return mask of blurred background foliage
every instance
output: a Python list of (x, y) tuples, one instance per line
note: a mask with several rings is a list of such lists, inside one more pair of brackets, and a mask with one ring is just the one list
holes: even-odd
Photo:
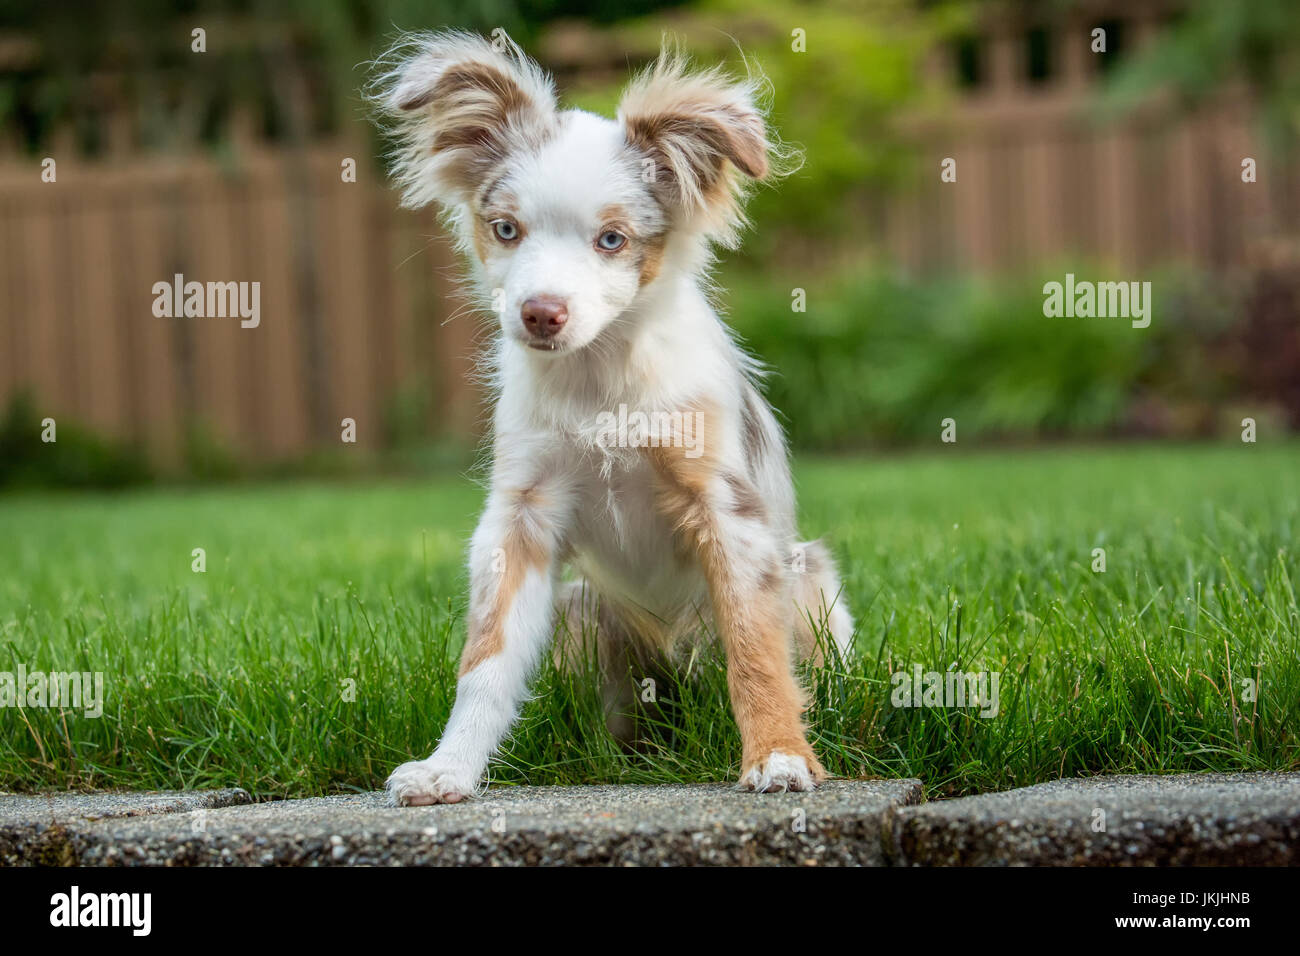
[(755, 352), (782, 362), (768, 381), (768, 394), (786, 416), (786, 426), (795, 447), (841, 452), (861, 447), (864, 434), (877, 446), (900, 446), (934, 439), (944, 418), (960, 422), (959, 435), (1004, 440), (1213, 435), (1239, 432), (1241, 417), (1231, 398), (1248, 394), (1256, 383), (1252, 356), (1228, 345), (1240, 306), (1228, 288), (1185, 271), (1168, 270), (1153, 281), (1154, 296), (1179, 322), (1155, 323), (1141, 335), (1126, 320), (1055, 323), (1043, 320), (1041, 284), (1067, 270), (1063, 267), (1040, 280), (951, 278), (917, 282), (878, 273), (858, 274), (816, 294), (826, 297), (792, 320), (783, 290), (742, 283), (730, 300), (738, 327)]
[[(1300, 291), (1292, 221), (1282, 253), (1277, 243), (1212, 267), (1171, 256), (1133, 276), (1110, 256), (1050, 258), (1009, 269), (959, 263), (951, 268), (917, 269), (883, 251), (887, 197), (936, 179), (936, 154), (919, 149), (908, 123), (962, 112), (961, 91), (933, 80), (935, 51), (956, 49), (959, 68), (969, 65), (962, 44), (988, 17), (1024, 20), (1115, 17), (1114, 4), (797, 0), (334, 0), (66, 0), (54, 4), (0, 0), (0, 126), (18, 152), (37, 157), (57, 129), (72, 126), (87, 157), (104, 148), (96, 118), (97, 76), (109, 70), (125, 78), (143, 151), (202, 149), (227, 156), (228, 117), (251, 105), (267, 139), (296, 143), (344, 131), (367, 137), (382, 163), (359, 96), (367, 65), (396, 31), (453, 25), (485, 32), (501, 26), (554, 71), (568, 103), (609, 113), (629, 72), (651, 56), (665, 35), (681, 39), (698, 60), (761, 69), (770, 82), (773, 125), (806, 157), (802, 169), (772, 188), (759, 188), (750, 207), (756, 228), (719, 269), (720, 302), (745, 342), (772, 368), (767, 387), (798, 449), (847, 451), (934, 441), (942, 418), (958, 418), (962, 436), (1012, 441), (1129, 436), (1205, 437), (1239, 429), (1242, 409), (1277, 430), (1300, 428)], [(1173, 115), (1191, 113), (1240, 88), (1273, 160), (1293, 167), (1300, 130), (1300, 5), (1290, 0), (1154, 2), (1161, 29), (1139, 49), (1126, 37), (1124, 56), (1087, 90), (1096, 123), (1118, 122), (1160, 97)], [(1151, 279), (1159, 306), (1151, 329), (1133, 331), (1125, 321), (1062, 321), (1043, 318), (1041, 284), (1068, 271), (1084, 276)], [(0, 484), (38, 481), (41, 456), (20, 396), (13, 396), (1, 442)], [(409, 445), (455, 442), (436, 428), (437, 410), (419, 396), (402, 393), (397, 461), (447, 464), (456, 453), (409, 454)], [(195, 439), (182, 469), (203, 477), (231, 477), (247, 467), (212, 441)], [(234, 35), (197, 74), (187, 61), (189, 29), (198, 22)], [(135, 451), (123, 445), (104, 460), (105, 484), (133, 480), (146, 472)], [(98, 454), (87, 451), (79, 464), (50, 465), (52, 483), (79, 484)], [(284, 90), (305, 83), (311, 114), (298, 116)], [(817, 55), (791, 55), (794, 28), (804, 31)], [(331, 456), (311, 453), (296, 465), (331, 471)], [(807, 312), (790, 308), (794, 285), (807, 290)], [(989, 68), (972, 54), (971, 75)]]
[(1300, 10), (1294, 0), (1255, 0), (1230, 4), (1215, 0), (1193, 0), (1176, 8), (1176, 27), (1159, 35), (1141, 57), (1130, 59), (1103, 92), (1106, 103), (1119, 112), (1130, 108), (1157, 87), (1172, 91), (1186, 108), (1203, 105), (1231, 84), (1244, 84), (1259, 121), (1273, 148), (1290, 157), (1300, 136)]

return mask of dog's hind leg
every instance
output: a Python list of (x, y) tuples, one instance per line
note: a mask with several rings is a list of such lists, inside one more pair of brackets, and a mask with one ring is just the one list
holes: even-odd
[(852, 647), (854, 625), (834, 559), (820, 539), (796, 545), (791, 563), (795, 602), (795, 635), (796, 649), (801, 659), (812, 658), (818, 665), (824, 661), (827, 639), (833, 641), (841, 658), (847, 657)]
[(624, 744), (632, 744), (636, 735), (634, 712), (637, 700), (636, 665), (639, 659), (636, 647), (612, 606), (603, 601), (589, 582), (579, 579), (559, 586), (556, 602), (556, 639), (553, 647), (556, 666), (576, 675), (586, 673), (589, 666), (593, 664), (599, 673), (605, 720), (611, 735)]

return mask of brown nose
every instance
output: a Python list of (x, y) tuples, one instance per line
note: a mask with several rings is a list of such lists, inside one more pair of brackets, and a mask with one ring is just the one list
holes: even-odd
[(567, 307), (563, 300), (552, 296), (537, 296), (527, 300), (522, 304), (521, 315), (524, 326), (533, 337), (548, 338), (553, 336), (561, 330), (568, 318)]

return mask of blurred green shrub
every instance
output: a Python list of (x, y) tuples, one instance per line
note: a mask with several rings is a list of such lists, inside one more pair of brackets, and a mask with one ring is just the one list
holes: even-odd
[(201, 420), (195, 420), (184, 427), (181, 449), (181, 476), (202, 482), (209, 481), (230, 481), (242, 477), (244, 470), (237, 454), (225, 444), (212, 426)]
[[(1017, 280), (904, 280), (881, 274), (861, 274), (807, 289), (806, 312), (792, 312), (792, 291), (749, 273), (729, 275), (722, 281), (729, 318), (749, 349), (770, 366), (767, 394), (783, 415), (794, 448), (832, 450), (936, 441), (944, 418), (957, 420), (959, 440), (973, 436), (1010, 440), (1069, 437), (1101, 437), (1144, 432), (1188, 437), (1214, 430), (1213, 405), (1226, 395), (1242, 393), (1249, 366), (1219, 361), (1217, 345), (1240, 313), (1240, 292), (1203, 287), (1203, 282), (1173, 272), (1153, 282), (1154, 316), (1150, 329), (1134, 329), (1127, 319), (1044, 317), (1042, 282), (1063, 277), (1065, 270)], [(1080, 279), (1090, 274), (1076, 266)]]
[(100, 438), (75, 423), (56, 421), (55, 441), (47, 442), (42, 439), (42, 417), (29, 394), (19, 392), (10, 402), (0, 426), (0, 487), (39, 487), (118, 488), (150, 481), (152, 474), (144, 454), (132, 445)]

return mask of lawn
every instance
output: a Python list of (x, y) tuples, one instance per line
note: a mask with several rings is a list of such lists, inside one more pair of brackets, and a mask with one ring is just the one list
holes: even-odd
[[(833, 774), (921, 777), (933, 795), (999, 788), (1081, 773), (1300, 768), (1300, 616), (1294, 535), (1300, 524), (1300, 446), (1119, 446), (802, 461), (797, 466), (805, 534), (826, 534), (840, 559), (859, 628), (855, 654), (811, 675), (814, 742)], [(53, 709), (0, 708), (0, 789), (241, 786), (264, 798), (377, 788), (395, 763), (429, 751), (450, 708), (464, 623), (462, 555), (482, 491), (465, 477), (416, 483), (268, 485), (121, 494), (11, 495), (0, 499), (0, 668), (103, 672), (106, 699), (102, 718)], [(623, 751), (604, 731), (595, 689), (545, 666), (515, 735), (492, 770), (493, 782), (564, 783), (726, 780), (738, 774), (739, 747), (719, 662), (705, 655), (658, 689), (662, 710), (639, 751)], [(1000, 712), (986, 719), (972, 709), (894, 707), (891, 674), (916, 665), (1000, 673)], [(206, 550), (206, 572), (191, 571), (194, 548)], [(1095, 548), (1104, 548), (1106, 571), (1093, 571)]]

